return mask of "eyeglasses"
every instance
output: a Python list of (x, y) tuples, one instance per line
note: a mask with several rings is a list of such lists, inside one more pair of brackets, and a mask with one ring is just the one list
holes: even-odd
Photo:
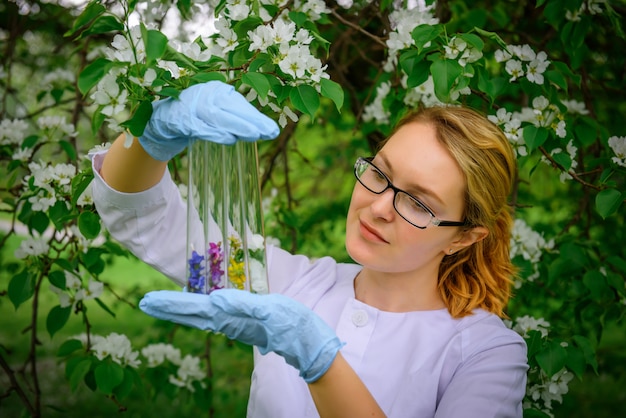
[(450, 221), (438, 219), (430, 209), (426, 205), (416, 198), (404, 191), (395, 187), (384, 173), (372, 163), (373, 157), (365, 158), (359, 157), (356, 162), (354, 168), (354, 172), (355, 176), (361, 185), (371, 192), (377, 194), (382, 194), (388, 189), (392, 189), (394, 193), (393, 206), (397, 213), (404, 219), (412, 225), (423, 230), (430, 224), (437, 226), (466, 226), (468, 221)]

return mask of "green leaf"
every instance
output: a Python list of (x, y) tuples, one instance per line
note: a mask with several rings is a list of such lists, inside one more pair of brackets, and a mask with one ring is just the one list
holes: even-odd
[(59, 305), (52, 308), (49, 313), (47, 317), (46, 326), (51, 338), (52, 338), (55, 333), (65, 326), (68, 320), (72, 310), (71, 306), (67, 307), (62, 307)]
[(595, 202), (596, 210), (600, 215), (604, 219), (605, 219), (617, 211), (621, 204), (624, 199), (624, 197), (621, 192), (615, 189), (606, 189), (599, 192), (596, 197)]
[(523, 134), (524, 140), (528, 148), (529, 153), (533, 151), (539, 147), (544, 144), (547, 139), (549, 134), (546, 128), (541, 127), (537, 127), (533, 125), (528, 125), (523, 128)]
[(91, 88), (95, 86), (108, 72), (113, 66), (112, 62), (104, 58), (99, 58), (84, 68), (79, 75), (77, 84), (80, 91), (83, 95), (87, 94)]
[(89, 172), (81, 172), (72, 179), (71, 184), (71, 199), (72, 205), (76, 206), (77, 201), (90, 184), (94, 177), (93, 173)]
[(572, 338), (576, 344), (582, 351), (586, 360), (587, 364), (591, 365), (597, 375), (598, 371), (598, 365), (595, 350), (590, 340), (584, 336), (576, 335), (572, 337)]
[(551, 416), (547, 414), (542, 411), (532, 408), (524, 408), (523, 413), (523, 418), (551, 418)]
[(76, 150), (72, 144), (68, 141), (64, 140), (60, 140), (59, 143), (60, 147), (65, 151), (70, 160), (74, 161), (77, 159), (77, 155)]
[(618, 255), (611, 255), (606, 259), (607, 263), (608, 263), (616, 268), (622, 273), (626, 276), (626, 259), (623, 258)]
[(99, 298), (95, 298), (95, 300), (99, 306), (113, 317), (115, 318), (116, 316), (115, 312), (114, 312)]
[(201, 72), (203, 73), (198, 73), (191, 77), (191, 79), (200, 83), (206, 82), (214, 80), (225, 82), (226, 80), (225, 76), (221, 73), (219, 72)]
[(450, 93), (452, 92), (454, 84), (459, 76), (463, 73), (463, 68), (459, 65), (457, 61), (453, 60), (437, 59), (432, 64), (430, 69), (433, 79), (435, 93), (438, 99), (444, 103), (450, 102)]
[(571, 167), (572, 162), (571, 158), (568, 153), (562, 152), (560, 152), (552, 155), (553, 159), (565, 170), (569, 170)]
[(337, 109), (340, 113), (343, 105), (344, 99), (344, 92), (341, 86), (337, 83), (333, 81), (328, 79), (322, 78), (320, 82), (321, 86), (321, 95), (330, 99), (334, 102)]
[(29, 299), (33, 296), (35, 287), (35, 277), (26, 270), (24, 270), (12, 277), (9, 283), (7, 291), (8, 295), (16, 310), (21, 304)]
[(497, 33), (484, 30), (480, 28), (476, 27), (474, 27), (474, 29), (477, 33), (486, 38), (496, 42), (501, 48), (506, 50), (508, 46), (507, 44)]
[(430, 74), (430, 62), (426, 60), (414, 50), (409, 50), (400, 54), (399, 63), (402, 69), (407, 75), (407, 87), (412, 88), (419, 86), (425, 82)]
[(590, 145), (595, 142), (598, 136), (599, 128), (596, 121), (589, 117), (584, 116), (579, 118), (575, 121), (574, 128), (574, 132), (577, 140), (582, 144), (586, 146)]
[[(32, 212), (31, 216), (28, 218), (27, 225), (31, 228), (38, 232), (40, 235), (44, 233), (49, 225), (50, 221), (49, 217), (43, 212), (36, 211), (38, 212)], [(52, 207), (49, 211), (52, 212)]]
[(411, 33), (411, 35), (414, 40), (418, 50), (420, 53), (428, 43), (432, 41), (443, 33), (444, 28), (441, 24), (435, 25), (423, 24), (417, 26)]
[(592, 299), (598, 302), (609, 300), (613, 297), (613, 293), (607, 283), (606, 278), (600, 271), (596, 270), (590, 270), (585, 273), (583, 277), (583, 282), (589, 291)]
[(100, 129), (106, 118), (106, 115), (105, 115), (99, 111), (105, 106), (100, 106), (97, 111), (96, 111), (92, 117), (91, 126), (91, 132), (94, 137), (97, 135), (99, 129)]
[(319, 97), (317, 91), (311, 86), (302, 84), (296, 87), (291, 90), (289, 97), (295, 108), (308, 115), (313, 119), (316, 111), (319, 107), (320, 103)]
[(49, 210), (50, 219), (54, 224), (55, 228), (60, 230), (64, 228), (68, 221), (74, 218), (74, 216), (64, 201), (57, 201)]
[(569, 82), (573, 82), (576, 86), (580, 86), (581, 80), (582, 79), (581, 75), (573, 72), (564, 62), (558, 61), (553, 61), (550, 65), (562, 74)]
[(56, 270), (49, 273), (48, 278), (51, 284), (56, 287), (62, 290), (66, 290), (66, 280), (65, 273), (62, 271)]
[(80, 231), (86, 239), (93, 239), (97, 237), (100, 232), (101, 228), (100, 219), (98, 215), (92, 212), (87, 211), (81, 213), (78, 218), (78, 226)]
[(465, 42), (473, 47), (478, 50), (482, 52), (482, 51), (484, 47), (484, 43), (482, 39), (478, 36), (470, 33), (459, 34), (458, 36), (465, 41)]
[(166, 97), (172, 97), (176, 99), (178, 99), (180, 95), (181, 91), (175, 88), (171, 87), (166, 87), (162, 89), (161, 89), (158, 93), (161, 98)]
[(579, 349), (569, 344), (566, 348), (567, 356), (566, 366), (570, 370), (580, 379), (583, 377), (586, 366), (586, 361), (583, 352)]
[(561, 72), (557, 71), (550, 70), (543, 73), (546, 79), (567, 93), (568, 91), (568, 81)]
[(557, 342), (550, 342), (545, 349), (537, 353), (535, 357), (542, 370), (550, 377), (551, 377), (565, 366), (567, 359), (567, 353), (564, 347), (563, 347)]
[(128, 129), (134, 137), (139, 137), (142, 135), (146, 125), (151, 116), (153, 111), (151, 101), (147, 100), (143, 100), (138, 107), (130, 119), (120, 124), (122, 126)]
[(525, 338), (527, 346), (527, 355), (529, 359), (533, 357), (541, 348), (543, 344), (543, 340), (541, 332), (536, 330), (532, 330), (527, 333), (527, 337)]
[(91, 357), (78, 357), (74, 358), (70, 358), (66, 364), (65, 374), (69, 381), (71, 390), (75, 391), (78, 386), (85, 377), (91, 368), (92, 362)]
[(304, 24), (308, 19), (307, 15), (303, 12), (291, 11), (288, 14), (289, 18), (299, 27), (302, 27)]
[(145, 46), (146, 59), (146, 63), (149, 65), (156, 61), (158, 59), (162, 58), (166, 50), (168, 40), (166, 36), (158, 30), (151, 29), (144, 32), (142, 29), (142, 34)]
[(61, 345), (57, 351), (57, 357), (65, 357), (69, 355), (78, 350), (83, 349), (83, 345), (82, 342), (76, 339), (68, 339)]
[(117, 399), (123, 399), (129, 395), (132, 389), (134, 381), (134, 375), (131, 368), (123, 368), (124, 376), (122, 382), (118, 386), (114, 388), (114, 393)]
[(120, 31), (124, 30), (124, 26), (122, 22), (120, 22), (116, 16), (108, 15), (99, 16), (80, 36), (79, 39), (81, 39), (91, 35), (101, 34), (116, 31)]
[(124, 371), (120, 365), (111, 361), (104, 361), (95, 368), (95, 378), (97, 386), (102, 392), (108, 395), (112, 394), (115, 387), (121, 384), (124, 379)]
[(106, 8), (97, 1), (91, 1), (83, 11), (76, 19), (71, 29), (64, 34), (65, 37), (71, 36), (77, 32), (81, 28), (106, 11)]
[(242, 75), (242, 82), (252, 87), (261, 98), (266, 99), (271, 86), (267, 78), (264, 74), (256, 72), (248, 72)]

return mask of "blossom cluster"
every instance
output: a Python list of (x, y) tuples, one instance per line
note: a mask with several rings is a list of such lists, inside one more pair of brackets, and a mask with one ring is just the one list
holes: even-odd
[(123, 367), (128, 366), (134, 368), (138, 368), (142, 361), (138, 357), (140, 352), (132, 350), (131, 342), (126, 335), (116, 333), (112, 333), (105, 337), (96, 335), (92, 336), (92, 343), (91, 350), (94, 356), (100, 360), (103, 360), (108, 357), (113, 361)]
[(581, 20), (581, 16), (587, 13), (591, 15), (594, 15), (603, 13), (602, 5), (607, 1), (605, 0), (583, 0), (578, 9), (574, 11), (566, 10), (565, 18), (570, 21), (576, 22)]
[[(24, 195), (31, 195), (28, 199), (33, 211), (38, 211), (45, 212), (58, 201), (60, 197), (69, 195), (71, 191), (71, 181), (75, 177), (77, 170), (75, 165), (62, 163), (54, 165), (42, 161), (38, 162), (32, 162), (27, 165), (31, 173), (23, 179), (24, 191)], [(35, 190), (31, 190), (31, 183)]]
[(550, 62), (547, 58), (547, 54), (542, 51), (536, 53), (528, 44), (524, 45), (508, 45), (506, 49), (497, 50), (495, 54), (495, 58), (497, 62), (505, 62), (505, 70), (510, 76), (509, 82), (512, 82), (525, 76), (528, 81), (541, 85), (545, 82), (543, 74), (549, 66)]
[(51, 284), (49, 289), (58, 296), (60, 305), (62, 308), (71, 307), (75, 309), (77, 302), (95, 299), (102, 294), (104, 286), (102, 282), (95, 280), (90, 277), (85, 285), (80, 278), (69, 272), (65, 271), (65, 285), (64, 289), (59, 288)]
[(197, 381), (203, 385), (204, 373), (201, 367), (200, 358), (191, 355), (187, 355), (183, 358), (179, 349), (169, 344), (159, 343), (146, 346), (141, 350), (141, 354), (146, 358), (148, 368), (155, 368), (167, 362), (177, 366), (176, 374), (170, 374), (168, 377), (169, 382), (176, 386), (186, 388), (192, 392), (196, 391), (192, 383)]
[[(523, 133), (524, 129), (522, 123), (531, 124), (538, 127), (544, 127), (553, 131), (556, 136), (563, 138), (566, 136), (566, 123), (564, 119), (564, 115), (556, 105), (551, 103), (543, 96), (538, 96), (532, 100), (532, 107), (524, 107), (518, 112), (510, 112), (503, 108), (498, 109), (495, 115), (489, 115), (488, 119), (500, 127), (513, 147), (517, 156), (523, 157), (528, 155), (528, 151), (524, 140)], [(567, 150), (572, 160), (572, 169), (575, 163), (576, 149), (571, 144)], [(555, 154), (562, 151), (558, 149), (553, 151)]]
[(530, 381), (527, 390), (525, 399), (523, 403), (524, 409), (534, 408), (541, 411), (550, 417), (554, 417), (551, 411), (553, 406), (552, 402), (557, 402), (562, 403), (563, 395), (567, 394), (569, 390), (569, 382), (573, 379), (574, 375), (564, 368), (559, 371), (549, 378), (543, 370), (531, 370), (530, 374), (539, 374), (538, 378)]
[(527, 338), (530, 331), (537, 331), (541, 333), (542, 339), (548, 336), (549, 329), (551, 324), (543, 318), (537, 318), (527, 315), (520, 317), (516, 318), (512, 329), (521, 335), (522, 337)]
[(419, 6), (408, 9), (396, 9), (389, 14), (389, 19), (392, 30), (389, 34), (386, 44), (388, 49), (388, 56), (383, 68), (385, 71), (390, 72), (394, 71), (398, 62), (398, 56), (400, 51), (415, 45), (415, 41), (411, 34), (416, 27), (423, 24), (434, 25), (439, 23), (438, 19), (434, 16), (434, 5), (428, 6)]
[[(543, 236), (529, 227), (523, 219), (515, 219), (510, 241), (510, 257), (513, 258), (520, 256), (531, 264), (534, 272), (525, 279), (532, 282), (539, 277), (539, 272), (538, 267), (543, 251), (551, 251), (554, 247), (554, 240), (546, 241)], [(517, 289), (523, 284), (517, 280), (514, 284)]]

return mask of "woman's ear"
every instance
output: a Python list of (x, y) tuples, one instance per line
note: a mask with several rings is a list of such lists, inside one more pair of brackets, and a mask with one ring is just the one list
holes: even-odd
[(488, 236), (489, 232), (487, 228), (481, 226), (477, 226), (466, 230), (461, 231), (457, 236), (457, 240), (452, 241), (448, 249), (448, 254), (452, 254), (457, 252), (471, 245), (484, 239)]

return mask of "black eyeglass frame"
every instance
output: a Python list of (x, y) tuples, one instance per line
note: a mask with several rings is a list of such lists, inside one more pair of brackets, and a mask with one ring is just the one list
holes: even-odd
[[(467, 220), (461, 221), (457, 221), (441, 220), (421, 201), (407, 192), (396, 187), (390, 180), (385, 173), (372, 162), (375, 157), (358, 157), (354, 165), (354, 174), (358, 182), (369, 191), (375, 194), (379, 195), (390, 189), (394, 191), (393, 204), (394, 210), (406, 221), (413, 226), (422, 229), (426, 229), (431, 224), (435, 226), (468, 226)], [(396, 207), (396, 200), (399, 192), (406, 195), (429, 214), (431, 218), (429, 223), (425, 226), (419, 226), (408, 220)], [(387, 186), (382, 190), (378, 192), (371, 189), (361, 181), (358, 172), (357, 167), (364, 163), (370, 165), (383, 176), (387, 182)]]

